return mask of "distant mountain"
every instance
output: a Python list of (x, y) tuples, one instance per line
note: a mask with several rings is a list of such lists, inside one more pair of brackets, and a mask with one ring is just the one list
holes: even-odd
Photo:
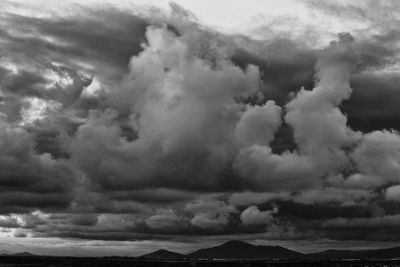
[(290, 259), (298, 258), (302, 258), (304, 255), (295, 251), (290, 250), (279, 246), (258, 246), (250, 244), (245, 242), (232, 240), (234, 241), (229, 241), (219, 246), (203, 249), (198, 250), (192, 253), (187, 255), (188, 258), (203, 258), (226, 259), (265, 259), (278, 258), (283, 259), (292, 258)]
[(306, 258), (319, 259), (373, 259), (371, 258), (381, 259), (400, 258), (400, 247), (396, 247), (394, 248), (383, 249), (361, 250), (356, 251), (348, 250), (329, 250), (316, 253), (308, 254)]
[(26, 257), (33, 256), (38, 256), (29, 252), (18, 252), (20, 253), (15, 253), (10, 255), (13, 256)]
[(14, 253), (6, 251), (0, 251), (0, 256), (10, 256), (21, 257), (34, 256), (38, 256), (29, 252), (22, 252)]
[(12, 254), (12, 253), (6, 250), (0, 250), (0, 256), (2, 256)]
[(161, 249), (145, 255), (140, 256), (141, 258), (154, 259), (181, 259), (186, 258), (186, 256), (182, 254), (166, 250), (162, 249)]

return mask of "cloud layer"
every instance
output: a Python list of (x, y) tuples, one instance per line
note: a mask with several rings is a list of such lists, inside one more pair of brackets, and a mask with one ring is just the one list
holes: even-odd
[[(155, 8), (136, 15), (121, 10), (84, 9), (82, 15), (46, 18), (7, 13), (0, 20), (5, 27), (0, 32), (0, 225), (6, 234), (21, 238), (27, 237), (48, 238), (52, 237), (101, 240), (191, 240), (196, 236), (228, 237), (232, 235), (252, 236), (270, 240), (302, 240), (313, 239), (398, 241), (400, 236), (394, 229), (400, 213), (400, 140), (397, 102), (398, 72), (389, 72), (397, 55), (398, 34), (391, 31), (369, 37), (342, 32), (323, 49), (314, 48), (305, 41), (277, 35), (262, 41), (243, 36), (223, 34), (201, 25), (195, 15), (176, 4), (172, 4), (169, 14)], [(314, 8), (335, 13), (335, 6), (325, 6), (310, 2)]]

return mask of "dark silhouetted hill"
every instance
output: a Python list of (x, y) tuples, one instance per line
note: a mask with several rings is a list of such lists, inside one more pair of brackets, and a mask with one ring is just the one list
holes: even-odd
[(250, 244), (245, 242), (239, 241), (229, 241), (219, 246), (203, 249), (198, 250), (192, 253), (187, 255), (188, 258), (201, 259), (199, 258), (228, 259), (270, 259), (274, 258), (285, 259), (289, 259), (302, 258), (304, 255), (301, 253), (294, 251), (278, 246), (258, 246)]
[(38, 256), (29, 252), (23, 252), (13, 253), (6, 251), (2, 251), (1, 256), (6, 256), (21, 257), (25, 257)]
[(278, 246), (259, 246), (241, 241), (232, 240), (215, 247), (206, 248), (198, 250), (185, 256), (185, 255), (165, 250), (159, 250), (142, 256), (139, 258), (156, 259), (177, 259), (177, 260), (186, 258), (193, 259), (246, 259), (250, 260), (255, 259), (293, 259), (316, 260), (347, 259), (389, 259), (400, 258), (400, 247), (381, 249), (359, 250), (328, 250), (320, 252), (308, 254), (304, 254)]
[(25, 257), (38, 256), (34, 254), (29, 252), (18, 252), (20, 253), (16, 253), (12, 254), (12, 256), (19, 257)]
[(182, 259), (186, 258), (186, 256), (182, 254), (170, 251), (163, 249), (159, 250), (158, 250), (151, 253), (140, 256), (140, 258), (153, 259)]
[(6, 255), (13, 254), (7, 250), (0, 250), (0, 256), (4, 256)]

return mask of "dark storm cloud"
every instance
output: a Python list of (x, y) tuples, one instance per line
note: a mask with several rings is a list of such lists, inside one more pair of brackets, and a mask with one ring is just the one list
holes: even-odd
[(73, 197), (74, 182), (77, 174), (73, 167), (67, 162), (61, 160), (57, 161), (48, 154), (37, 154), (34, 150), (34, 143), (33, 136), (22, 129), (11, 129), (7, 126), (3, 124), (0, 133), (1, 154), (0, 161), (1, 170), (0, 179), (0, 189), (1, 193), (0, 200), (2, 212), (11, 212), (15, 208), (19, 210), (22, 208), (28, 209), (44, 208), (42, 209), (62, 208), (66, 208), (69, 204)]
[(278, 104), (282, 105), (288, 101), (290, 93), (298, 91), (303, 86), (307, 88), (311, 88), (313, 84), (314, 74), (314, 67), (317, 55), (317, 51), (307, 48), (289, 39), (277, 39), (272, 42), (255, 53), (250, 50), (244, 49), (237, 49), (232, 57), (233, 62), (242, 67), (252, 63), (260, 68), (261, 78), (264, 83), (261, 89), (267, 99), (274, 99)]
[[(37, 61), (44, 64), (50, 61), (58, 61), (71, 66), (77, 66), (77, 63), (87, 63), (92, 64), (87, 71), (105, 75), (110, 78), (123, 74), (130, 57), (138, 53), (141, 49), (140, 45), (143, 40), (144, 33), (147, 22), (143, 19), (126, 12), (111, 9), (105, 10), (90, 10), (83, 7), (84, 11), (79, 12), (77, 17), (46, 19), (11, 14), (7, 14), (5, 21), (8, 31), (4, 31), (1, 37), (4, 43), (2, 49), (7, 57), (11, 57), (19, 62), (27, 62)], [(100, 71), (105, 67), (108, 71)], [(22, 32), (24, 36), (18, 36)]]
[(342, 218), (332, 219), (327, 221), (322, 224), (322, 229), (326, 230), (328, 237), (338, 240), (355, 240), (392, 241), (396, 241), (400, 238), (400, 233), (397, 226), (400, 218), (397, 214), (392, 216), (386, 216), (370, 218), (356, 218), (346, 219)]
[(40, 87), (43, 87), (47, 82), (45, 78), (41, 74), (33, 72), (27, 71), (23, 71), (14, 75), (7, 71), (7, 73), (3, 74), (1, 78), (1, 85), (4, 91), (18, 95), (27, 96), (41, 96)]
[(358, 42), (359, 58), (357, 65), (357, 71), (361, 72), (365, 70), (379, 70), (396, 63), (398, 59), (399, 54), (399, 50), (397, 45), (400, 40), (400, 33), (397, 29), (393, 29), (382, 33), (373, 35), (369, 37)]
[(383, 73), (365, 72), (353, 76), (352, 81), (352, 86), (354, 89), (353, 97), (343, 103), (343, 111), (347, 114), (352, 127), (357, 130), (369, 131), (388, 128), (400, 130), (399, 111), (397, 98), (398, 100), (400, 96), (400, 86), (399, 88), (400, 76), (396, 73)]
[(280, 202), (276, 204), (280, 207), (280, 215), (283, 217), (292, 217), (305, 220), (319, 220), (330, 219), (339, 217), (346, 218), (351, 218), (355, 217), (362, 218), (367, 218), (371, 216), (372, 212), (372, 208), (364, 205), (342, 206), (338, 205), (324, 204), (303, 204), (292, 202)]
[[(27, 97), (34, 97), (58, 102), (66, 106), (73, 104), (80, 96), (83, 90), (90, 85), (91, 80), (80, 73), (81, 71), (107, 81), (111, 78), (123, 75), (130, 56), (139, 52), (146, 24), (144, 20), (133, 15), (118, 10), (90, 10), (85, 8), (82, 16), (46, 19), (42, 18), (24, 16), (11, 13), (3, 13), (2, 22), (5, 26), (0, 35), (2, 42), (0, 54), (6, 65), (2, 68), (0, 85), (3, 93), (0, 105), (1, 111), (7, 115), (6, 119), (13, 122), (21, 120), (21, 110), (24, 105), (23, 100)], [(48, 152), (57, 157), (68, 155), (62, 149), (59, 138), (60, 133), (65, 130), (70, 131), (68, 119), (61, 119), (58, 123), (53, 121), (53, 126), (43, 131), (38, 127), (31, 128), (36, 136), (36, 148), (41, 152)], [(91, 107), (89, 98), (80, 98), (77, 104), (78, 108), (82, 108), (85, 116), (85, 109)], [(71, 84), (62, 84), (52, 81), (47, 74), (71, 80)], [(17, 72), (11, 71), (9, 65), (17, 67)], [(52, 61), (62, 65), (53, 66)], [(82, 63), (87, 64), (82, 68)]]
[(190, 200), (194, 197), (192, 193), (188, 192), (163, 188), (156, 188), (154, 189), (145, 190), (123, 191), (119, 191), (111, 193), (111, 197), (116, 200), (131, 200), (140, 202), (145, 203), (160, 203), (158, 204), (165, 203), (163, 204)]
[[(386, 33), (376, 34), (365, 39), (356, 40), (355, 45), (358, 57), (355, 72), (351, 79), (351, 85), (354, 91), (351, 98), (343, 103), (341, 107), (348, 117), (349, 126), (356, 130), (367, 131), (393, 128), (399, 130), (398, 113), (395, 103), (397, 98), (397, 81), (400, 77), (396, 72), (386, 73), (381, 71), (397, 62), (399, 52), (397, 46), (400, 36), (398, 30), (391, 30)], [(253, 64), (259, 67), (263, 84), (261, 90), (267, 99), (274, 99), (279, 105), (286, 104), (290, 99), (291, 93), (295, 93), (302, 87), (311, 89), (314, 82), (314, 68), (319, 51), (311, 48), (306, 47), (302, 44), (291, 40), (277, 39), (261, 49), (250, 51), (245, 48), (237, 49), (232, 56), (233, 62), (242, 67)], [(295, 148), (292, 141), (290, 128), (284, 127), (277, 136), (272, 147), (278, 151)]]

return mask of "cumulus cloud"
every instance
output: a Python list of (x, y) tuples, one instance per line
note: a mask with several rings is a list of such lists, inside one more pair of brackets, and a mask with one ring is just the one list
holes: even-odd
[(385, 194), (386, 199), (390, 201), (400, 201), (400, 187), (399, 185), (395, 185), (386, 189)]
[(344, 100), (350, 97), (351, 89), (349, 84), (351, 72), (355, 62), (355, 57), (352, 48), (352, 44), (353, 38), (348, 34), (340, 34), (338, 42), (332, 42), (329, 47), (322, 52), (320, 57), (316, 66), (318, 83), (316, 87), (311, 91), (302, 90), (296, 95), (295, 99), (287, 105), (288, 112), (285, 117), (286, 122), (294, 128), (294, 137), (299, 145), (301, 152), (305, 154), (309, 157), (327, 172), (331, 169), (335, 168), (339, 168), (346, 156), (341, 148), (349, 144), (355, 138), (354, 134), (347, 126), (347, 120), (345, 115), (343, 115), (337, 106)]
[(185, 210), (195, 215), (191, 220), (191, 224), (200, 228), (220, 229), (229, 224), (230, 220), (229, 221), (231, 213), (237, 212), (234, 206), (227, 205), (224, 201), (218, 200), (199, 200), (193, 203), (189, 203), (185, 206)]
[(291, 240), (308, 239), (314, 237), (314, 238), (318, 237), (318, 233), (313, 232), (312, 230), (300, 231), (296, 227), (295, 225), (288, 223), (281, 223), (279, 224), (273, 224), (268, 227), (265, 236), (264, 234), (265, 238), (273, 240)]
[(398, 182), (400, 178), (400, 137), (397, 132), (381, 131), (374, 131), (376, 132), (369, 133), (365, 135), (360, 144), (355, 150), (352, 156), (359, 166), (360, 171), (367, 176), (372, 176), (375, 183), (382, 184), (386, 184), (392, 182)]
[(160, 209), (155, 212), (156, 213), (145, 220), (146, 224), (151, 228), (168, 228), (176, 226), (181, 219), (178, 217), (172, 209), (168, 209), (164, 210), (165, 209)]
[(268, 145), (274, 139), (274, 134), (281, 123), (281, 119), (280, 116), (281, 112), (281, 108), (275, 105), (274, 101), (267, 101), (264, 106), (259, 106), (247, 107), (246, 111), (242, 115), (239, 122), (236, 126), (235, 133), (238, 142), (244, 146), (259, 145)]
[(273, 215), (277, 213), (278, 213), (278, 208), (274, 206), (274, 209), (265, 211), (260, 211), (258, 207), (256, 206), (250, 206), (242, 212), (240, 216), (241, 221), (246, 225), (257, 225), (261, 224), (262, 225), (268, 225), (273, 219)]
[(346, 155), (342, 148), (351, 144), (357, 140), (357, 135), (348, 128), (346, 119), (337, 106), (350, 96), (351, 90), (349, 85), (350, 75), (354, 65), (355, 57), (352, 48), (353, 38), (348, 34), (339, 34), (339, 42), (333, 42), (321, 54), (316, 66), (317, 72), (317, 86), (309, 92), (302, 88), (291, 102), (286, 105), (287, 112), (284, 119), (293, 128), (295, 140), (299, 147), (297, 153), (286, 152), (281, 155), (273, 154), (269, 146), (253, 146), (242, 150), (237, 159), (237, 167), (242, 174), (250, 179), (257, 179), (257, 185), (269, 190), (299, 190), (311, 187), (318, 183), (318, 179), (335, 172), (339, 169), (344, 169), (348, 161)]
[[(217, 66), (213, 67), (209, 61), (198, 57), (189, 45), (186, 36), (179, 37), (164, 28), (151, 27), (147, 31), (148, 42), (143, 52), (131, 60), (129, 74), (110, 96), (113, 107), (105, 112), (92, 112), (87, 123), (79, 127), (72, 145), (74, 155), (83, 170), (94, 180), (103, 187), (112, 189), (157, 186), (181, 188), (200, 187), (221, 187), (223, 174), (233, 155), (235, 138), (233, 131), (246, 105), (237, 102), (236, 98), (246, 97), (258, 92), (259, 74), (258, 69), (250, 65), (245, 72), (223, 58), (216, 61)], [(127, 125), (135, 131), (137, 138), (131, 141), (123, 137), (118, 116), (124, 116), (128, 112)], [(264, 110), (275, 116), (274, 105), (271, 101)], [(278, 122), (266, 122), (268, 127)], [(98, 150), (105, 150), (99, 155)]]
[(312, 187), (316, 181), (317, 175), (315, 171), (314, 163), (310, 161), (304, 156), (287, 152), (280, 155), (278, 154), (273, 154), (271, 148), (267, 146), (252, 146), (241, 150), (236, 159), (235, 166), (243, 177), (244, 177), (251, 182), (253, 191), (255, 189), (268, 191), (272, 192), (277, 191), (294, 191)]
[(18, 221), (16, 217), (7, 216), (3, 216), (1, 217), (0, 218), (0, 227), (7, 228), (16, 228), (20, 226)]

